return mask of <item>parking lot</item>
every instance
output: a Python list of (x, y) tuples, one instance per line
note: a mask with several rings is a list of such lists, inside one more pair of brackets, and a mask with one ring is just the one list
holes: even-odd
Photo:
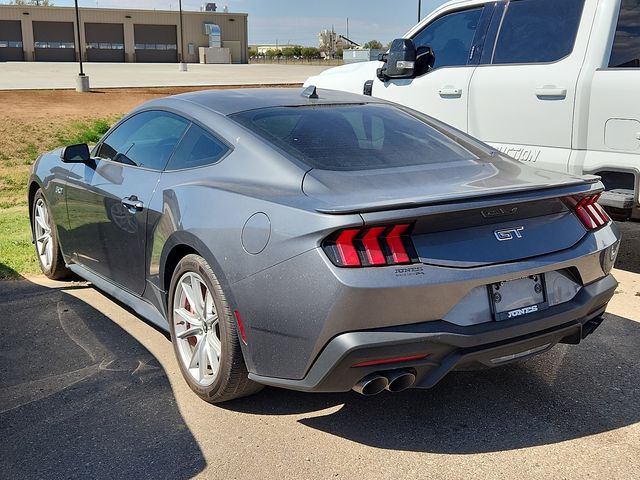
[[(283, 85), (302, 84), (309, 76), (316, 75), (330, 67), (319, 65), (275, 65), (253, 64), (241, 65), (221, 64), (188, 64), (188, 72), (179, 72), (177, 64), (154, 64), (132, 63), (113, 64), (105, 63), (84, 63), (84, 71), (90, 78), (91, 88), (154, 87), (242, 85)], [(4, 62), (2, 66), (2, 73), (0, 77), (0, 90), (27, 89), (74, 89), (76, 85), (76, 78), (79, 72), (77, 63), (21, 62)]]
[[(640, 274), (616, 270), (620, 285), (601, 327), (579, 346), (557, 345), (551, 352), (527, 361), (488, 371), (455, 372), (431, 390), (416, 390), (367, 398), (352, 392), (341, 394), (307, 394), (269, 388), (255, 396), (215, 407), (199, 400), (182, 380), (168, 337), (83, 281), (53, 282), (37, 276), (0, 284), (0, 311), (4, 312), (0, 338), (0, 429), (2, 433), (0, 467), (5, 478), (192, 478), (414, 478), (635, 478), (640, 470), (640, 328)], [(636, 233), (640, 224), (626, 224), (625, 229)]]

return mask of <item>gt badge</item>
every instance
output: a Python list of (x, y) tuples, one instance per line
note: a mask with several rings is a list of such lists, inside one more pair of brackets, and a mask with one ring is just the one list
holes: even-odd
[(505, 241), (512, 240), (517, 237), (518, 239), (522, 238), (522, 233), (520, 233), (524, 231), (524, 226), (519, 226), (519, 227), (504, 229), (494, 231), (494, 235), (498, 241)]

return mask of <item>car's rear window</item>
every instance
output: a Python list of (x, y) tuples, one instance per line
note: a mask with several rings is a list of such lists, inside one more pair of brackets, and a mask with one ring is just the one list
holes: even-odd
[(275, 107), (242, 112), (232, 115), (233, 119), (313, 168), (331, 170), (359, 170), (409, 166), (464, 160), (476, 158), (473, 154), (423, 121), (396, 107), (384, 104), (351, 104), (347, 105), (324, 105), (293, 107)]

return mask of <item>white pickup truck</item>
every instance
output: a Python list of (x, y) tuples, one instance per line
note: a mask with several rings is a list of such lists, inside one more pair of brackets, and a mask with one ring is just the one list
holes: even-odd
[(331, 69), (308, 79), (305, 85), (368, 94), (402, 104), (433, 116), (488, 143), (497, 149), (521, 161), (534, 163), (540, 167), (564, 172), (600, 175), (608, 190), (599, 201), (620, 219), (638, 215), (640, 184), (640, 0), (503, 0), (499, 1), (453, 0), (436, 9), (408, 32), (403, 40), (394, 41), (390, 50), (381, 61), (352, 64)]

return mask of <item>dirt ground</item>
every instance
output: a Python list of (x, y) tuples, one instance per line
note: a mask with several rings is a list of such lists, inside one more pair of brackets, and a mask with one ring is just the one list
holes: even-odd
[[(192, 91), (211, 89), (213, 87), (168, 87), (166, 88), (105, 89), (93, 90), (89, 93), (79, 93), (69, 90), (13, 91), (0, 91), (0, 121), (7, 121), (28, 122), (39, 119), (53, 120), (72, 119), (100, 118), (123, 114), (142, 103), (157, 98)], [(218, 89), (226, 87), (214, 87)]]

